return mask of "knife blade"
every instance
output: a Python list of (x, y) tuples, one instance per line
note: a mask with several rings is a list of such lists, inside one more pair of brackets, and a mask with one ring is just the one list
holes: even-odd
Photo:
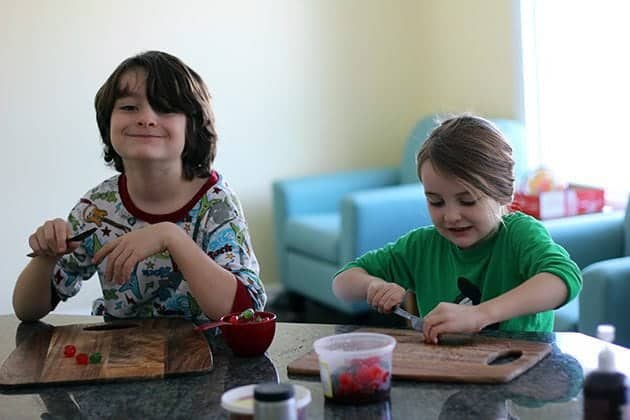
[(410, 321), (411, 326), (414, 330), (423, 331), (423, 319), (410, 313), (402, 308), (398, 305), (394, 308), (393, 312), (398, 315)]
[[(82, 241), (88, 237), (95, 232), (98, 228), (94, 227), (67, 239), (66, 243), (74, 242), (78, 242)], [(33, 252), (30, 253), (26, 255), (31, 258), (37, 256), (37, 254)]]
[[(457, 345), (468, 344), (472, 342), (474, 335), (466, 333), (443, 333), (438, 336), (439, 344), (452, 345)], [(423, 318), (412, 314), (397, 305), (392, 312), (410, 321), (411, 327), (415, 330), (422, 332), (423, 330)]]

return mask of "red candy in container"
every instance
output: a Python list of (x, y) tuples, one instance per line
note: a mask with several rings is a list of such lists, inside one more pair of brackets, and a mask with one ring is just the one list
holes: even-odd
[(247, 317), (243, 316), (247, 311), (240, 314), (230, 314), (221, 318), (222, 323), (219, 327), (227, 344), (237, 356), (248, 357), (257, 356), (263, 354), (268, 348), (272, 342), (275, 334), (276, 320), (276, 314), (269, 312), (247, 310), (251, 312), (251, 317)]
[(208, 322), (193, 328), (197, 331), (204, 331), (218, 327), (221, 330), (224, 340), (236, 356), (249, 357), (262, 355), (268, 349), (272, 342), (275, 334), (276, 321), (277, 317), (274, 313), (261, 311), (255, 311), (250, 308), (240, 313), (233, 313), (223, 316), (217, 321)]
[(369, 333), (346, 333), (320, 338), (314, 342), (314, 348), (319, 360), (321, 380), (325, 397), (332, 401), (343, 403), (356, 404), (376, 402), (389, 399), (391, 385), (391, 375), (392, 355), (396, 342), (394, 338), (385, 334)]

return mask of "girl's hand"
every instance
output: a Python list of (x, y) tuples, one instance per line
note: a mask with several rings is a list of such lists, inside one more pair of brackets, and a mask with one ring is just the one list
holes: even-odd
[(369, 284), (367, 290), (367, 295), (366, 299), (369, 304), (377, 309), (381, 313), (387, 313), (392, 311), (393, 307), (401, 303), (405, 295), (405, 289), (394, 283), (387, 282), (378, 278), (374, 278)]
[(425, 337), (425, 341), (437, 344), (439, 335), (443, 333), (452, 333), (459, 332), (463, 333), (470, 332), (475, 333), (479, 331), (484, 327), (483, 323), (485, 318), (478, 305), (465, 305), (442, 302), (424, 317), (423, 330)]
[(168, 226), (171, 223), (159, 223), (154, 225), (150, 225), (127, 233), (109, 242), (93, 255), (92, 263), (98, 264), (107, 256), (107, 262), (105, 272), (105, 281), (109, 282), (114, 281), (119, 284), (121, 284), (129, 280), (132, 272), (137, 263), (151, 256), (166, 250), (166, 241)]
[(57, 218), (52, 220), (47, 221), (34, 232), (29, 238), (29, 245), (33, 251), (38, 256), (45, 256), (57, 258), (71, 252), (79, 246), (80, 242), (67, 243), (66, 241), (72, 234), (71, 226), (62, 218)]

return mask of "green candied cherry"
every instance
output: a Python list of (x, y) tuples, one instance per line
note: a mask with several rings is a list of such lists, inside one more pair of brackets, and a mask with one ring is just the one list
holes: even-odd
[(248, 308), (242, 312), (238, 315), (238, 320), (241, 321), (252, 321), (254, 318), (255, 312), (252, 308)]

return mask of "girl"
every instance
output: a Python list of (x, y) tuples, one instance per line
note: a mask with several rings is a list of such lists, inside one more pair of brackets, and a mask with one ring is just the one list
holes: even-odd
[(504, 330), (531, 331), (553, 331), (553, 310), (575, 298), (581, 288), (581, 272), (564, 249), (553, 242), (544, 226), (534, 218), (518, 212), (507, 214), (506, 208), (512, 201), (514, 185), (512, 150), (501, 132), (491, 122), (479, 117), (464, 115), (446, 120), (437, 127), (423, 144), (417, 158), (417, 173), (423, 185), (433, 225), (415, 229), (393, 243), (364, 255), (346, 265), (337, 273), (333, 283), (333, 292), (346, 301), (364, 300), (382, 312), (388, 312), (403, 301), (407, 288), (415, 292), (419, 313), (425, 313), (423, 330), (426, 341), (437, 343), (439, 334), (450, 332), (477, 332), (489, 325)]
[[(204, 321), (251, 307), (262, 310), (266, 297), (240, 202), (226, 180), (211, 168), (216, 152), (216, 135), (209, 94), (201, 77), (176, 57), (162, 52), (150, 51), (127, 59), (119, 65), (96, 94), (95, 103), (97, 122), (104, 146), (104, 157), (120, 174), (105, 181), (85, 194), (73, 208), (67, 220), (57, 219), (47, 221), (30, 236), (29, 243), (35, 255), (18, 278), (12, 297), (15, 314), (22, 320), (37, 320), (53, 310), (59, 301), (68, 299), (79, 292), (82, 282), (98, 272), (104, 296), (95, 302), (94, 313), (118, 317), (150, 317), (175, 316)], [(98, 229), (82, 242), (67, 242), (68, 238), (91, 228)]]

